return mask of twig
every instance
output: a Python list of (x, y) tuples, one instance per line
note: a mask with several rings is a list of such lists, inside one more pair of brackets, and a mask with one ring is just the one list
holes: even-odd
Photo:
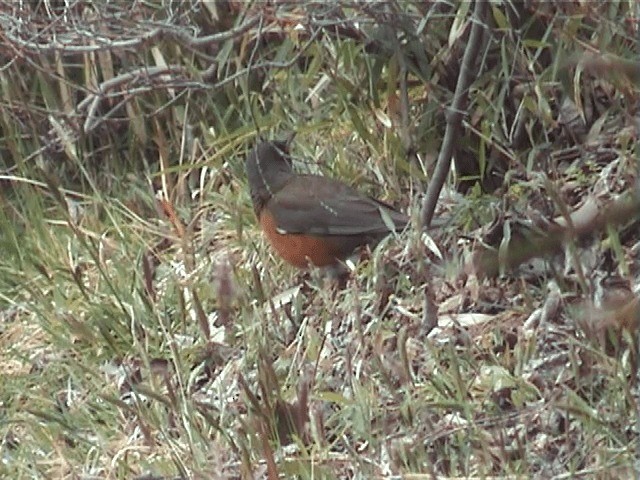
[(169, 37), (178, 41), (183, 44), (193, 48), (200, 48), (214, 44), (220, 43), (243, 34), (257, 24), (262, 15), (257, 15), (241, 25), (227, 31), (202, 37), (194, 37), (183, 31), (178, 30), (169, 26), (160, 26), (139, 34), (137, 37), (124, 40), (114, 40), (87, 31), (86, 38), (95, 43), (84, 45), (75, 44), (81, 36), (77, 31), (74, 35), (62, 36), (56, 36), (49, 42), (40, 42), (23, 39), (15, 35), (19, 21), (6, 15), (0, 15), (0, 25), (4, 31), (4, 36), (13, 44), (19, 46), (21, 50), (36, 54), (59, 52), (76, 54), (81, 53), (90, 53), (107, 50), (115, 52), (127, 49), (134, 50), (145, 44), (163, 37)]
[[(640, 217), (640, 191), (635, 191), (614, 200), (606, 205), (602, 205), (594, 198), (590, 198), (577, 210), (570, 214), (570, 220), (562, 216), (554, 220), (553, 224), (543, 232), (536, 233), (532, 232), (521, 238), (517, 238), (510, 242), (505, 253), (502, 268), (512, 269), (533, 258), (544, 257), (560, 250), (568, 239), (579, 239), (586, 235), (602, 231), (609, 225), (616, 227), (626, 224)], [(493, 278), (500, 272), (501, 264), (499, 252), (483, 248), (474, 253), (473, 263), (475, 271), (483, 277)]]
[(77, 109), (81, 111), (88, 106), (87, 115), (84, 125), (84, 133), (88, 132), (94, 129), (98, 124), (95, 120), (95, 112), (100, 101), (106, 92), (123, 84), (129, 82), (143, 78), (146, 80), (156, 76), (178, 73), (187, 73), (186, 67), (169, 65), (171, 66), (153, 67), (143, 67), (117, 76), (109, 79), (101, 83), (94, 94), (88, 96), (79, 103)]
[(457, 141), (463, 118), (463, 109), (467, 101), (468, 89), (473, 79), (474, 68), (481, 43), (481, 36), (485, 27), (484, 20), (487, 2), (482, 0), (476, 0), (472, 20), (472, 26), (462, 63), (451, 108), (447, 117), (447, 124), (443, 141), (439, 154), (433, 176), (429, 184), (422, 204), (421, 219), (422, 227), (426, 229), (430, 226), (438, 199), (449, 170), (455, 142)]
[[(188, 73), (187, 68), (179, 65), (171, 65), (160, 67), (143, 67), (107, 80), (99, 85), (96, 93), (88, 96), (79, 103), (77, 109), (82, 110), (88, 107), (87, 116), (84, 125), (84, 133), (88, 132), (96, 128), (100, 122), (96, 120), (95, 112), (100, 101), (107, 96), (106, 92), (126, 83), (142, 79), (147, 80), (151, 78), (165, 75), (184, 74)], [(315, 30), (309, 39), (289, 61), (283, 62), (266, 62), (255, 65), (251, 65), (231, 75), (212, 85), (196, 84), (203, 89), (217, 89), (246, 75), (253, 71), (265, 69), (286, 69), (294, 65), (320, 34), (321, 30)], [(130, 89), (117, 94), (122, 95), (126, 94), (131, 97), (133, 93), (140, 93), (152, 90), (163, 85), (145, 85), (134, 91)], [(205, 81), (215, 75), (215, 68), (209, 68), (200, 74)]]

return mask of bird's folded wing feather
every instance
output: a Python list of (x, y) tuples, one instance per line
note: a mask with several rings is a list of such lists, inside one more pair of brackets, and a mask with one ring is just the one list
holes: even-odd
[(347, 185), (327, 177), (301, 175), (285, 186), (270, 201), (270, 209), (275, 218), (278, 229), (288, 233), (305, 233), (321, 235), (380, 235), (388, 233), (393, 230), (400, 231), (408, 224), (408, 218), (388, 205), (360, 193)]

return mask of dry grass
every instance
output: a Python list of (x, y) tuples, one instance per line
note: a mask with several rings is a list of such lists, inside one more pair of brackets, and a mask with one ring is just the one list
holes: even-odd
[[(489, 183), (456, 165), (457, 179), (472, 182), (463, 197), (448, 184), (437, 213), (444, 225), (431, 231), (431, 241), (414, 229), (387, 240), (359, 264), (343, 290), (325, 284), (316, 272), (298, 272), (275, 258), (256, 226), (243, 171), (243, 157), (259, 133), (270, 138), (297, 131), (293, 153), (300, 169), (335, 176), (409, 211), (417, 226), (420, 195), (438, 149), (461, 46), (455, 18), (467, 18), (465, 3), (444, 11), (419, 2), (388, 3), (384, 15), (356, 3), (344, 9), (303, 5), (230, 2), (228, 9), (199, 2), (117, 2), (110, 7), (40, 3), (21, 9), (9, 3), (2, 7), (4, 68), (0, 72), (0, 252), (0, 455), (0, 475), (9, 478), (512, 478), (631, 477), (636, 456), (638, 396), (636, 342), (640, 280), (637, 204), (637, 86), (633, 84), (638, 35), (630, 2), (602, 9), (595, 4), (542, 4), (524, 23), (528, 38), (515, 35), (509, 4), (492, 6), (492, 41), (485, 47), (455, 160), (469, 152), (483, 174), (501, 165), (500, 189), (491, 194)], [(588, 198), (608, 208), (631, 205), (631, 213), (612, 224), (579, 209)], [(398, 46), (380, 23), (402, 19), (396, 33), (421, 31)], [(513, 245), (529, 245), (528, 264), (515, 267)], [(429, 301), (439, 306), (438, 327), (429, 332)], [(483, 278), (487, 257), (500, 277)], [(542, 257), (537, 234), (553, 242)], [(623, 75), (608, 77), (613, 64)], [(204, 37), (230, 31), (228, 37)]]

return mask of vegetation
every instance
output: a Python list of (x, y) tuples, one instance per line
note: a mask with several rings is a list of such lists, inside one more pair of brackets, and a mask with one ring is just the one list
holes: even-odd
[[(386, 2), (45, 1), (0, 4), (0, 375), (0, 475), (7, 478), (266, 478), (632, 477), (638, 442), (637, 332), (640, 319), (640, 186), (638, 178), (638, 10), (634, 2)], [(317, 271), (299, 272), (275, 257), (256, 226), (244, 174), (244, 156), (259, 138), (281, 138), (296, 131), (292, 152), (300, 170), (337, 177), (410, 213), (413, 227), (363, 255), (344, 288), (326, 282)]]

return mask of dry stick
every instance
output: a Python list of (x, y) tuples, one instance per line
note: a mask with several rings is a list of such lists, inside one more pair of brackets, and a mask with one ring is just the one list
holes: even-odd
[[(588, 199), (583, 206), (571, 214), (571, 225), (563, 216), (555, 220), (553, 225), (543, 232), (534, 233), (519, 239), (514, 239), (510, 243), (502, 266), (507, 269), (511, 269), (535, 257), (544, 257), (561, 249), (568, 239), (578, 239), (593, 232), (603, 231), (608, 225), (615, 226), (621, 226), (640, 217), (640, 190), (614, 200), (607, 205), (601, 205), (594, 199)], [(476, 271), (485, 277), (494, 277), (500, 272), (500, 259), (497, 251), (481, 249), (476, 252), (473, 263)]]
[[(107, 80), (99, 85), (96, 92), (90, 95), (80, 102), (77, 108), (79, 110), (89, 107), (83, 131), (87, 133), (96, 128), (103, 121), (109, 116), (96, 117), (95, 112), (100, 101), (107, 95), (107, 91), (125, 83), (144, 80), (148, 80), (153, 77), (165, 77), (173, 79), (172, 75), (188, 73), (186, 67), (178, 65), (168, 65), (161, 67), (144, 67), (138, 68), (131, 72), (127, 72)], [(209, 90), (219, 88), (249, 73), (253, 70), (286, 69), (294, 65), (307, 50), (322, 31), (316, 30), (293, 58), (285, 62), (266, 62), (255, 65), (251, 65), (211, 85), (191, 83), (192, 86)], [(199, 74), (204, 79), (214, 77), (215, 68), (210, 67)], [(163, 87), (162, 83), (157, 85), (146, 85), (140, 88), (140, 93)], [(129, 89), (116, 95), (122, 95), (127, 94), (131, 99), (136, 91)], [(214, 62), (212, 66), (218, 66)]]
[[(194, 48), (198, 48), (222, 42), (241, 35), (253, 27), (261, 19), (261, 15), (257, 15), (238, 26), (227, 31), (202, 37), (195, 37), (190, 35), (185, 31), (181, 31), (170, 25), (164, 25), (142, 33), (138, 36), (127, 40), (114, 40), (96, 35), (92, 37), (70, 36), (64, 40), (55, 37), (49, 42), (44, 43), (23, 39), (14, 34), (21, 26), (18, 19), (10, 17), (0, 17), (0, 25), (3, 29), (5, 37), (14, 44), (20, 46), (22, 50), (36, 54), (55, 52), (74, 53), (88, 53), (105, 50), (114, 51), (136, 49), (149, 42), (158, 40), (162, 37), (177, 40), (183, 44)], [(93, 38), (97, 43), (89, 45), (77, 45), (71, 43), (74, 41), (81, 41), (86, 38)]]
[(142, 67), (109, 79), (101, 83), (98, 87), (96, 93), (90, 94), (78, 104), (77, 110), (80, 111), (89, 105), (85, 122), (82, 130), (86, 133), (91, 131), (96, 127), (99, 120), (95, 113), (100, 102), (104, 97), (105, 93), (110, 90), (129, 82), (140, 81), (147, 81), (157, 76), (175, 74), (183, 74), (187, 73), (186, 67), (170, 65), (169, 66), (149, 67)]
[(471, 74), (476, 61), (480, 46), (484, 26), (484, 20), (487, 2), (482, 0), (476, 0), (472, 19), (473, 23), (464, 55), (452, 104), (447, 117), (447, 124), (443, 141), (439, 154), (433, 176), (430, 182), (422, 205), (421, 218), (422, 228), (429, 228), (432, 220), (436, 204), (445, 181), (450, 167), (454, 144), (457, 139), (463, 117), (463, 107), (467, 99), (468, 89), (473, 78)]

